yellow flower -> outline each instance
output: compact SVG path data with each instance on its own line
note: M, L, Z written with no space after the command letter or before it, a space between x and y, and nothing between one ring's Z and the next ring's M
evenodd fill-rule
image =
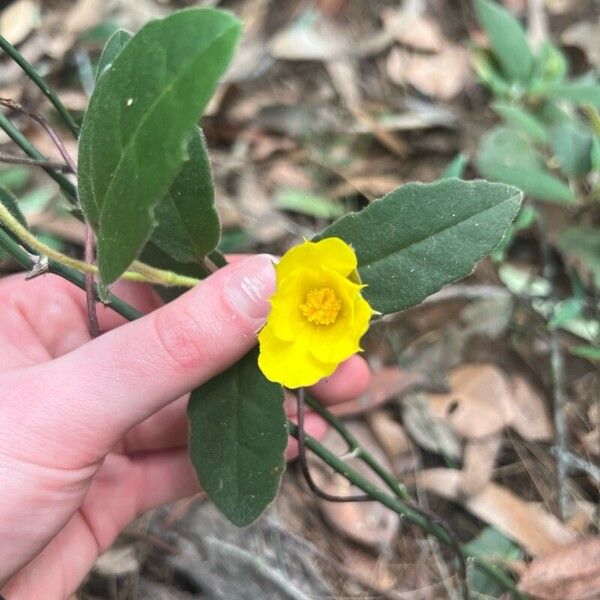
M276 291L270 300L271 308L266 324L259 334L260 352L258 362L260 368L268 379L290 388L308 386L331 374L341 362L360 350L360 339L368 328L373 311L367 301L362 298L361 290L365 287L358 282L356 255L351 247L339 238L332 237L316 242L306 241L288 251L276 266Z

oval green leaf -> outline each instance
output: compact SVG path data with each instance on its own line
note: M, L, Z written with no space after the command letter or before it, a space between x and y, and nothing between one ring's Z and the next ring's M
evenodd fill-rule
M238 526L245 526L257 519L276 496L285 467L284 454L287 442L286 418L283 407L284 395L281 386L268 381L257 367L258 350L254 349L237 363L193 392L191 396L188 411L191 426L190 449L191 459L203 488L215 504L228 519Z
M591 132L575 121L562 123L554 127L552 131L552 147L555 155L558 161L560 170L567 175L571 177L581 178L587 174L592 168L592 152L593 138Z
M214 190L206 143L201 130L196 129L188 144L188 158L172 183L167 194L156 206L154 213L157 224L151 239L160 248L179 262L199 262L217 246L220 236L220 225L219 216L214 205Z
M553 175L546 169L542 155L534 148L526 137L514 129L499 127L488 133L482 141L477 160L477 167L481 174L488 179L516 186L528 194L541 200L562 203L573 203L576 199L567 184Z
M514 187L482 181L467 182L456 179L447 179L431 184L409 184L401 187L359 212L348 215L337 221L323 231L317 238L337 236L353 246L357 254L360 278L368 286L363 293L374 309L384 314L399 311L416 304L445 285L469 274L477 261L492 251L498 244L519 210L523 194Z
M475 6L478 18L488 37L494 55L507 78L513 81L525 82L530 78L534 65L534 59L521 24L505 9L492 0L475 0Z
M149 23L129 41L111 66L99 80L83 121L79 150L79 195L84 212L97 234L98 262L102 283L109 284L116 280L138 255L154 228L152 209L167 191L185 159L187 143L196 124L230 61L240 33L240 24L231 14L222 11L205 9L188 9Z

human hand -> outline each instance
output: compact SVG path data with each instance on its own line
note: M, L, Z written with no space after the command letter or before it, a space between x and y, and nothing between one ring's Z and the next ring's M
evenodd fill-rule
M175 301L163 307L149 286L117 284L116 293L148 315L130 324L108 308L98 304L98 315L103 336L90 341L83 291L52 274L26 282L21 275L2 279L0 285L0 419L3 430L0 442L0 588L8 600L51 599L65 598L78 587L98 556L130 521L144 511L199 491L199 484L188 457L186 408L189 391L234 363L255 344L255 336L268 311L267 299L275 287L271 256L257 255L225 267ZM364 391L369 379L367 364L359 357L352 357L330 378L314 386L313 392L328 404L355 397ZM327 427L315 414L306 415L306 431L319 438ZM287 458L295 454L295 442L289 443Z

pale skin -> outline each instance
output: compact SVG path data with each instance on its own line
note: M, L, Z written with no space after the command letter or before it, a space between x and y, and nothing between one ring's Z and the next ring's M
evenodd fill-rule
M77 589L98 556L137 515L154 507L196 493L201 489L187 455L188 427L185 414L188 392L235 362L250 349L269 309L266 299L273 292L274 280L271 256L261 255L238 260L167 306L162 306L150 288L137 284L117 285L115 292L147 315L130 324L111 310L98 305L98 315L103 336L90 340L83 291L51 274L26 282L21 274L0 280L0 464L0 591L8 600L63 599ZM313 392L328 404L350 399L364 393L370 377L365 361L354 356L340 366L333 376L313 387ZM327 427L315 414L308 414L305 426L308 433L321 438ZM286 456L291 459L297 450L294 442L290 442Z

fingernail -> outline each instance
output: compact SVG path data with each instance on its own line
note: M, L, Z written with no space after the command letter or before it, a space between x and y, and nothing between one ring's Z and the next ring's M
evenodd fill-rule
M265 320L271 307L267 299L275 292L275 280L274 257L267 254L259 254L235 266L224 288L224 294L233 309L249 318L257 320Z

